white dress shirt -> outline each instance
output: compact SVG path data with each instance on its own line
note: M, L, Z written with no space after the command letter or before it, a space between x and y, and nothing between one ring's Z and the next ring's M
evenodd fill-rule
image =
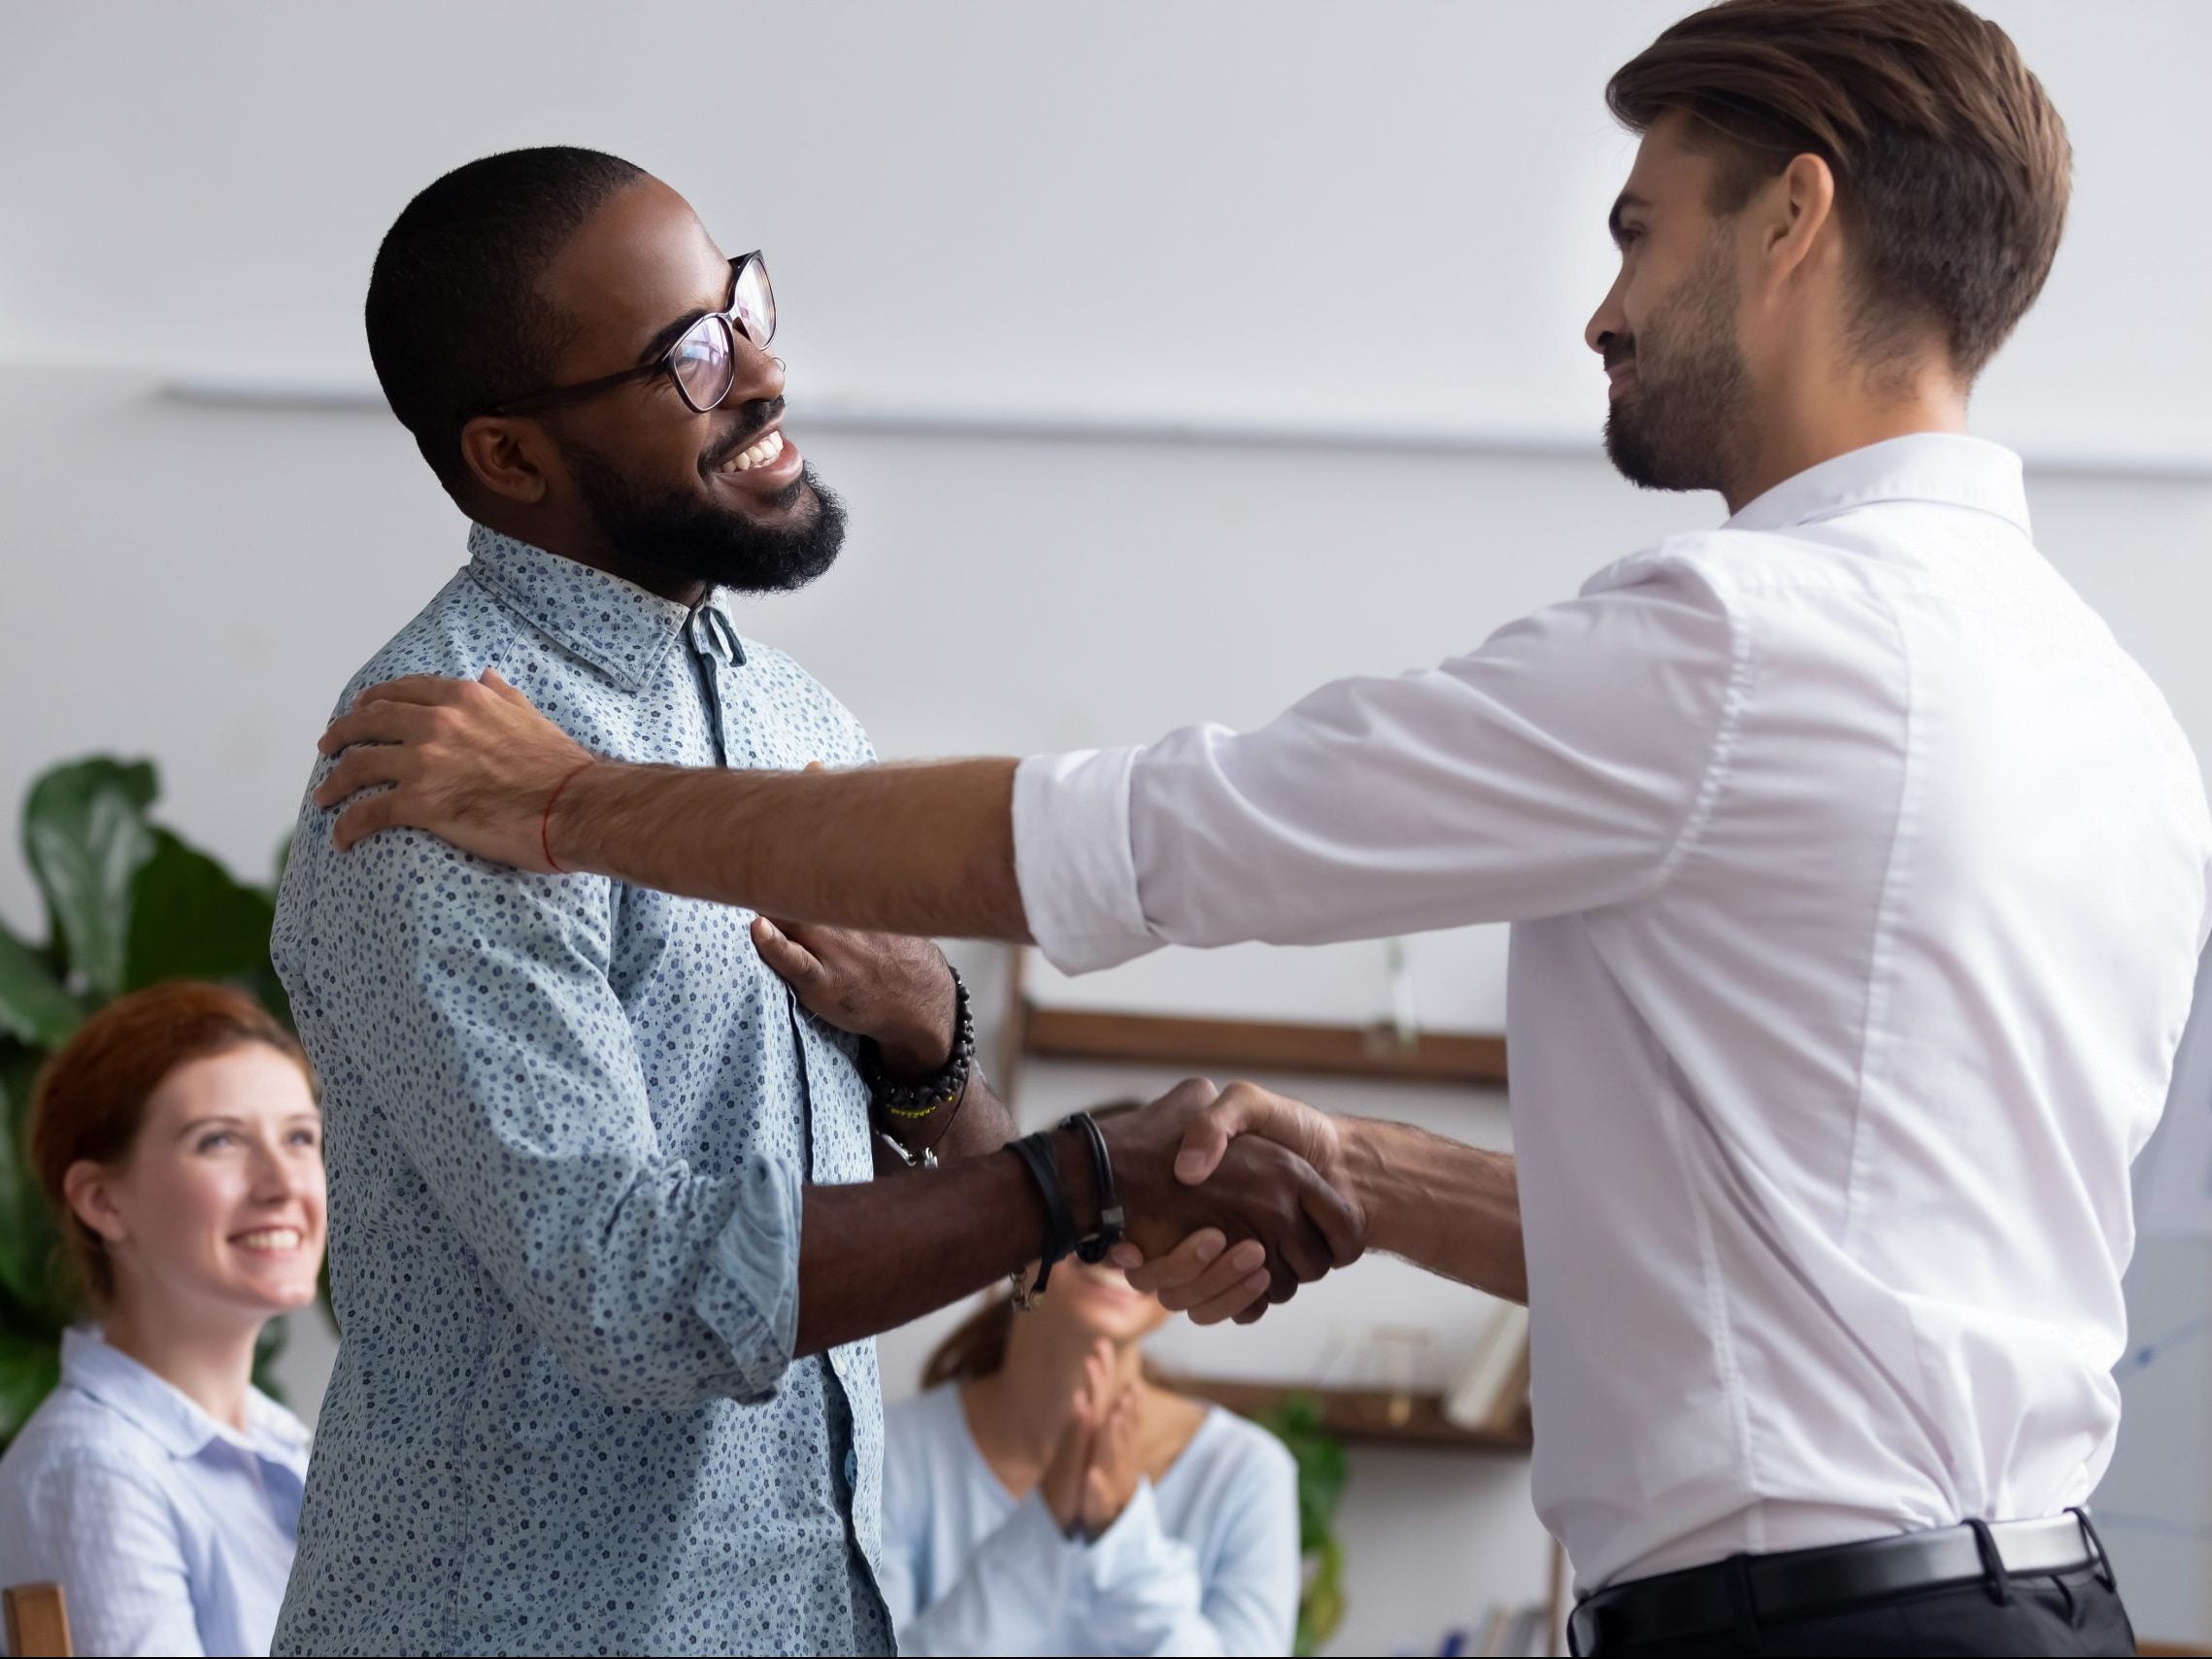
M85 1329L63 1337L60 1382L0 1458L0 1584L53 1580L63 1585L74 1648L84 1655L267 1654L293 1558L310 1437L296 1418L258 1390L249 1390L244 1435L218 1421L169 1382Z
M2017 457L1967 436L1922 434L1868 447L1788 479L1713 531L1667 538L1435 670L1326 686L1256 733L1190 728L1149 747L1031 760L1019 771L1013 809L1021 888L1039 945L1065 971L1097 969L1165 944L1310 943L1512 921L1508 1033L1532 1323L1536 1505L1589 1587L1714 1560L1957 1523L2047 1515L2086 1501L2109 1461L2120 1410L2110 1369L2125 1344L2121 1275L2133 1244L2128 1167L2158 1120L2207 928L2212 831L2197 765L2159 692L2031 544Z

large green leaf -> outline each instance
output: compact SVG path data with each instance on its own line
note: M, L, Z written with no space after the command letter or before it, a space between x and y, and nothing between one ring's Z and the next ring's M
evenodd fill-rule
M0 1033L29 1043L55 1048L68 1039L82 1020L83 1012L49 967L42 956L0 925Z
M151 853L138 870L130 901L124 988L131 990L174 978L255 982L269 972L269 938L274 916L273 901L266 892L238 882L218 863L164 829L151 830Z
M96 758L52 768L34 784L26 804L23 830L26 856L47 901L58 939L67 946L71 968L103 999L118 994L124 982L132 885L154 845L145 813L159 791L152 764Z
M14 1043L0 1043L0 1297L7 1304L9 1326L27 1332L57 1332L68 1313L51 1273L58 1241L53 1223L25 1153L29 1096L41 1058L38 1052Z
M59 1358L57 1338L34 1336L0 1325L0 1445L11 1439L59 1380Z
M253 1385L281 1405L285 1403L285 1393L274 1372L274 1364L285 1348L288 1336L288 1320L285 1316L268 1320L262 1327L256 1338L252 1367Z

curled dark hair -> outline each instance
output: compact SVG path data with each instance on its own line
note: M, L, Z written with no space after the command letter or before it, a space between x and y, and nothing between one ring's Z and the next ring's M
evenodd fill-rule
M541 389L571 322L549 312L536 288L540 275L576 230L613 194L645 176L640 168L612 154L569 147L543 147L493 154L449 172L414 196L387 232L374 263L364 311L369 350L385 397L441 481L457 497L467 483L458 438L465 423L494 404Z

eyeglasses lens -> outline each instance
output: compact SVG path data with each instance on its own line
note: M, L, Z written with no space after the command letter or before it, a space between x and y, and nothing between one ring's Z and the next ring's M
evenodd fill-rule
M763 260L756 256L746 261L736 280L734 308L748 337L756 348L765 348L775 335L777 319L775 299Z
M728 326L721 316L710 316L701 320L681 339L672 356L670 365L687 399L696 411L703 413L718 406L727 394L734 380L734 348Z

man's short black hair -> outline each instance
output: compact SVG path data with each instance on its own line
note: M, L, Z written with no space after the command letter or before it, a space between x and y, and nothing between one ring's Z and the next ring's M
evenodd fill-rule
M642 169L616 156L577 147L543 147L498 153L458 167L424 188L406 206L384 239L374 264L364 312L369 348L383 392L448 491L458 498L467 479L458 442L462 425L493 404L541 389L569 324L551 315L535 289L539 276L578 228L612 195L644 176Z

